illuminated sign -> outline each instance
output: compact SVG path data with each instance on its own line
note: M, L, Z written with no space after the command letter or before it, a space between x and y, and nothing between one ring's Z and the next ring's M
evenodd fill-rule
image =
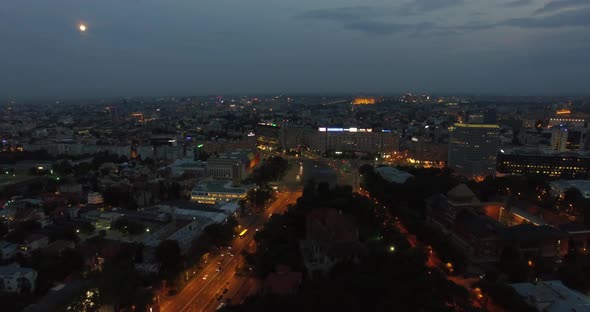
M356 128L357 127L347 128L331 128L321 127L317 129L319 130L317 131L324 132L349 132L354 133L358 132L363 133L367 133L372 132L372 129Z
M201 148L205 145L204 144L201 144L197 145L197 148Z
M393 131L389 130L382 130L383 133L390 133Z

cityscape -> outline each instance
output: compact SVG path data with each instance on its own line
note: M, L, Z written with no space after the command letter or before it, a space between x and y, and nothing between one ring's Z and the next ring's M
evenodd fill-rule
M398 311L533 312L590 311L590 101L587 59L590 2L571 0L440 1L410 0L390 3L350 1L285 3L224 1L199 3L182 0L79 2L14 2L0 8L0 69L0 269L0 311L29 312Z

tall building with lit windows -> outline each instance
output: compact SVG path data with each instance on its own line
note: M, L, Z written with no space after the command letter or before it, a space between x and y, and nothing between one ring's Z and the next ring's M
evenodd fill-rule
M499 126L492 124L470 124L456 123L450 130L450 136L448 156L448 166L460 174L467 176L481 176L494 175L496 170L496 160L497 154L500 149Z
M506 174L519 175L542 175L552 177L556 177L580 179L584 179L590 177L590 153L586 152L564 152L545 150L520 148L501 151L498 155L498 172Z
M307 138L308 144L312 150L322 153L334 151L356 152L376 154L388 154L399 151L399 145L400 135L393 131L385 129L379 130L352 127L350 128L328 127L319 127L317 132L310 132Z

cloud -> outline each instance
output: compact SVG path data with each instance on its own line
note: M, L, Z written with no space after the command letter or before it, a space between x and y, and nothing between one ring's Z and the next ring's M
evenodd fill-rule
M331 21L346 22L355 21L370 18L386 16L392 14L391 10L384 8L379 8L364 6L358 6L354 7L347 7L331 8L311 10L296 16L297 18L306 19L327 20Z
M536 14L553 13L558 11L570 9L590 6L590 0L552 0L546 4L541 8L537 9L535 12Z
M336 23L344 29L374 35L389 35L404 32L411 32L417 34L425 34L431 32L441 32L442 28L438 27L434 24L430 23L418 23L414 24L408 23L400 23L388 21L394 16L398 14L400 10L394 10L390 8L363 6L357 6L355 7L347 7L320 9L308 11L295 16L294 18L310 20L328 21ZM421 3L426 0L420 0Z
M544 16L516 18L501 21L494 23L482 24L484 23L469 23L455 27L457 31L476 31L489 29L506 26L511 27L533 29L567 28L568 27L586 28L590 27L590 19L587 17L590 16L590 8L580 10L574 10L564 11L556 14Z
M463 4L466 0L414 0L401 6L400 9L403 12L407 14L417 14L426 13L447 8L457 6Z
M368 34L375 35L389 35L397 33L406 32L410 32L416 34L421 34L428 33L436 29L436 25L431 23L409 24L392 23L388 22L372 21L359 21L357 22L347 23L342 26L346 29L357 31Z
M518 7L530 5L536 2L534 1L536 0L514 0L507 3L502 4L502 6L507 7Z
M552 15L540 17L535 17L517 18L504 21L497 24L499 26L510 26L524 28L553 28L576 27L590 27L590 8L582 9L583 10L566 11Z

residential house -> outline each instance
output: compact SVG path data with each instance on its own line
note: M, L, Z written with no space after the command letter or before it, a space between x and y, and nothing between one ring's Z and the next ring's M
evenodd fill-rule
M21 267L17 265L9 265L5 266L0 266L0 292L21 293L26 293L33 292L35 288L35 283L37 276L37 272L31 268L27 268Z

